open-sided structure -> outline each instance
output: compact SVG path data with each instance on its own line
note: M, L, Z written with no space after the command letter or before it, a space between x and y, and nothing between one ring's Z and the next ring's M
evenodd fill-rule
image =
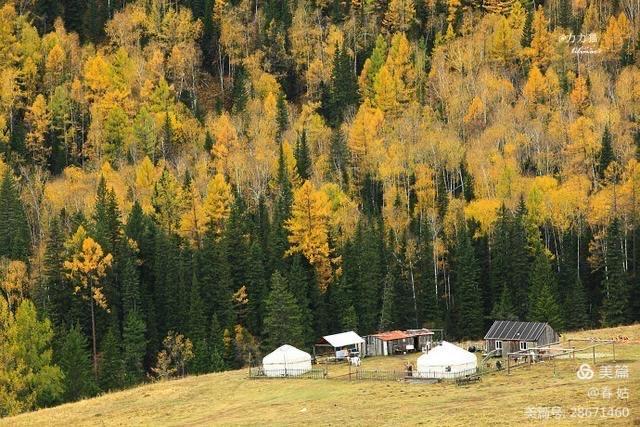
M303 374L311 370L311 355L290 345L285 344L270 353L263 358L263 366L264 374L269 377L295 376Z
M419 357L417 361L417 376L428 378L455 378L467 375L475 374L477 370L477 358L474 354L444 340L441 344L435 347L427 353Z
M365 355L365 340L353 331L349 331L341 333L324 336L314 347L314 351L320 354L333 353L336 359L344 359L352 355L361 356Z

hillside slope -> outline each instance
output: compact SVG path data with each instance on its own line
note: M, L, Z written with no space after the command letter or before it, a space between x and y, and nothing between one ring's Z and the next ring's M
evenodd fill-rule
M39 411L0 421L0 426L75 425L269 425L338 424L361 425L373 423L388 425L433 425L437 424L456 425L480 424L509 425L535 422L526 418L525 408L562 406L567 416L561 423L574 424L579 420L569 417L572 407L629 407L630 417L608 420L606 425L634 425L640 421L640 325L624 327L570 334L564 339L588 337L607 338L625 336L635 343L616 345L617 364L627 364L631 376L628 380L599 379L598 368L594 379L588 382L578 380L575 373L578 364L588 360L589 354L579 361L556 361L555 374L553 363L545 363L513 371L510 376L503 372L485 376L479 384L467 387L458 387L453 384L409 384L393 382L350 382L338 379L320 380L247 380L245 370L207 375L148 385L84 401ZM367 359L362 367L399 369L405 361L402 357ZM590 399L586 393L593 388L611 387L614 394L611 400ZM597 349L600 365L612 364L609 346ZM626 387L631 392L628 400L616 400L616 387ZM602 424L602 418L585 418L587 424ZM337 376L342 368L332 368L329 375Z

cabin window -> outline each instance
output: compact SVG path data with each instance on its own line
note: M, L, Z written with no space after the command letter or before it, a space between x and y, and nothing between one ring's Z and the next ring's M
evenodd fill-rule
M503 349L502 348L502 341L497 340L495 343L495 348L499 350Z
M527 350L527 342L522 341L522 342L519 343L519 346L520 350Z

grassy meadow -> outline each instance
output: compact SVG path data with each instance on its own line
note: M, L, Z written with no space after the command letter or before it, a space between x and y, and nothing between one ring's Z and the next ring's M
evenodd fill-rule
M509 376L505 371L484 375L481 382L467 386L457 386L453 383L419 384L391 381L348 381L348 369L345 365L329 366L329 380L299 379L272 379L248 380L246 369L153 384L1 420L0 426L161 425L475 425L537 425L544 421L527 418L526 407L561 407L567 417L545 421L554 425L640 425L640 325L624 327L569 333L561 338L593 338L608 339L621 336L629 338L627 343L615 344L616 362L612 362L611 345L597 348L597 365L594 378L588 381L577 379L576 371L580 363L590 362L591 351L572 359L541 363L513 370ZM629 407L629 416L618 418L587 417L571 418L572 407ZM362 369L401 369L408 360L414 362L418 355L363 359ZM600 365L628 365L629 379L599 379ZM614 394L610 400L588 397L588 389L610 387ZM630 391L628 400L617 400L616 392L617 387L625 387ZM589 343L575 343L578 348Z

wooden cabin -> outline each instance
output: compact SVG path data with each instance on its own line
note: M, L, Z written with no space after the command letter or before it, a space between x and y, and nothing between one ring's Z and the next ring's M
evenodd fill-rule
M496 320L484 337L486 345L486 354L493 353L497 357L502 357L508 354L533 348L547 346L559 341L559 335L547 322L532 322L501 320Z
M403 354L408 352L421 351L426 351L431 348L433 341L433 331L426 329L413 329L404 331L397 330L382 332L365 337L366 345L366 356L384 356L396 354Z

